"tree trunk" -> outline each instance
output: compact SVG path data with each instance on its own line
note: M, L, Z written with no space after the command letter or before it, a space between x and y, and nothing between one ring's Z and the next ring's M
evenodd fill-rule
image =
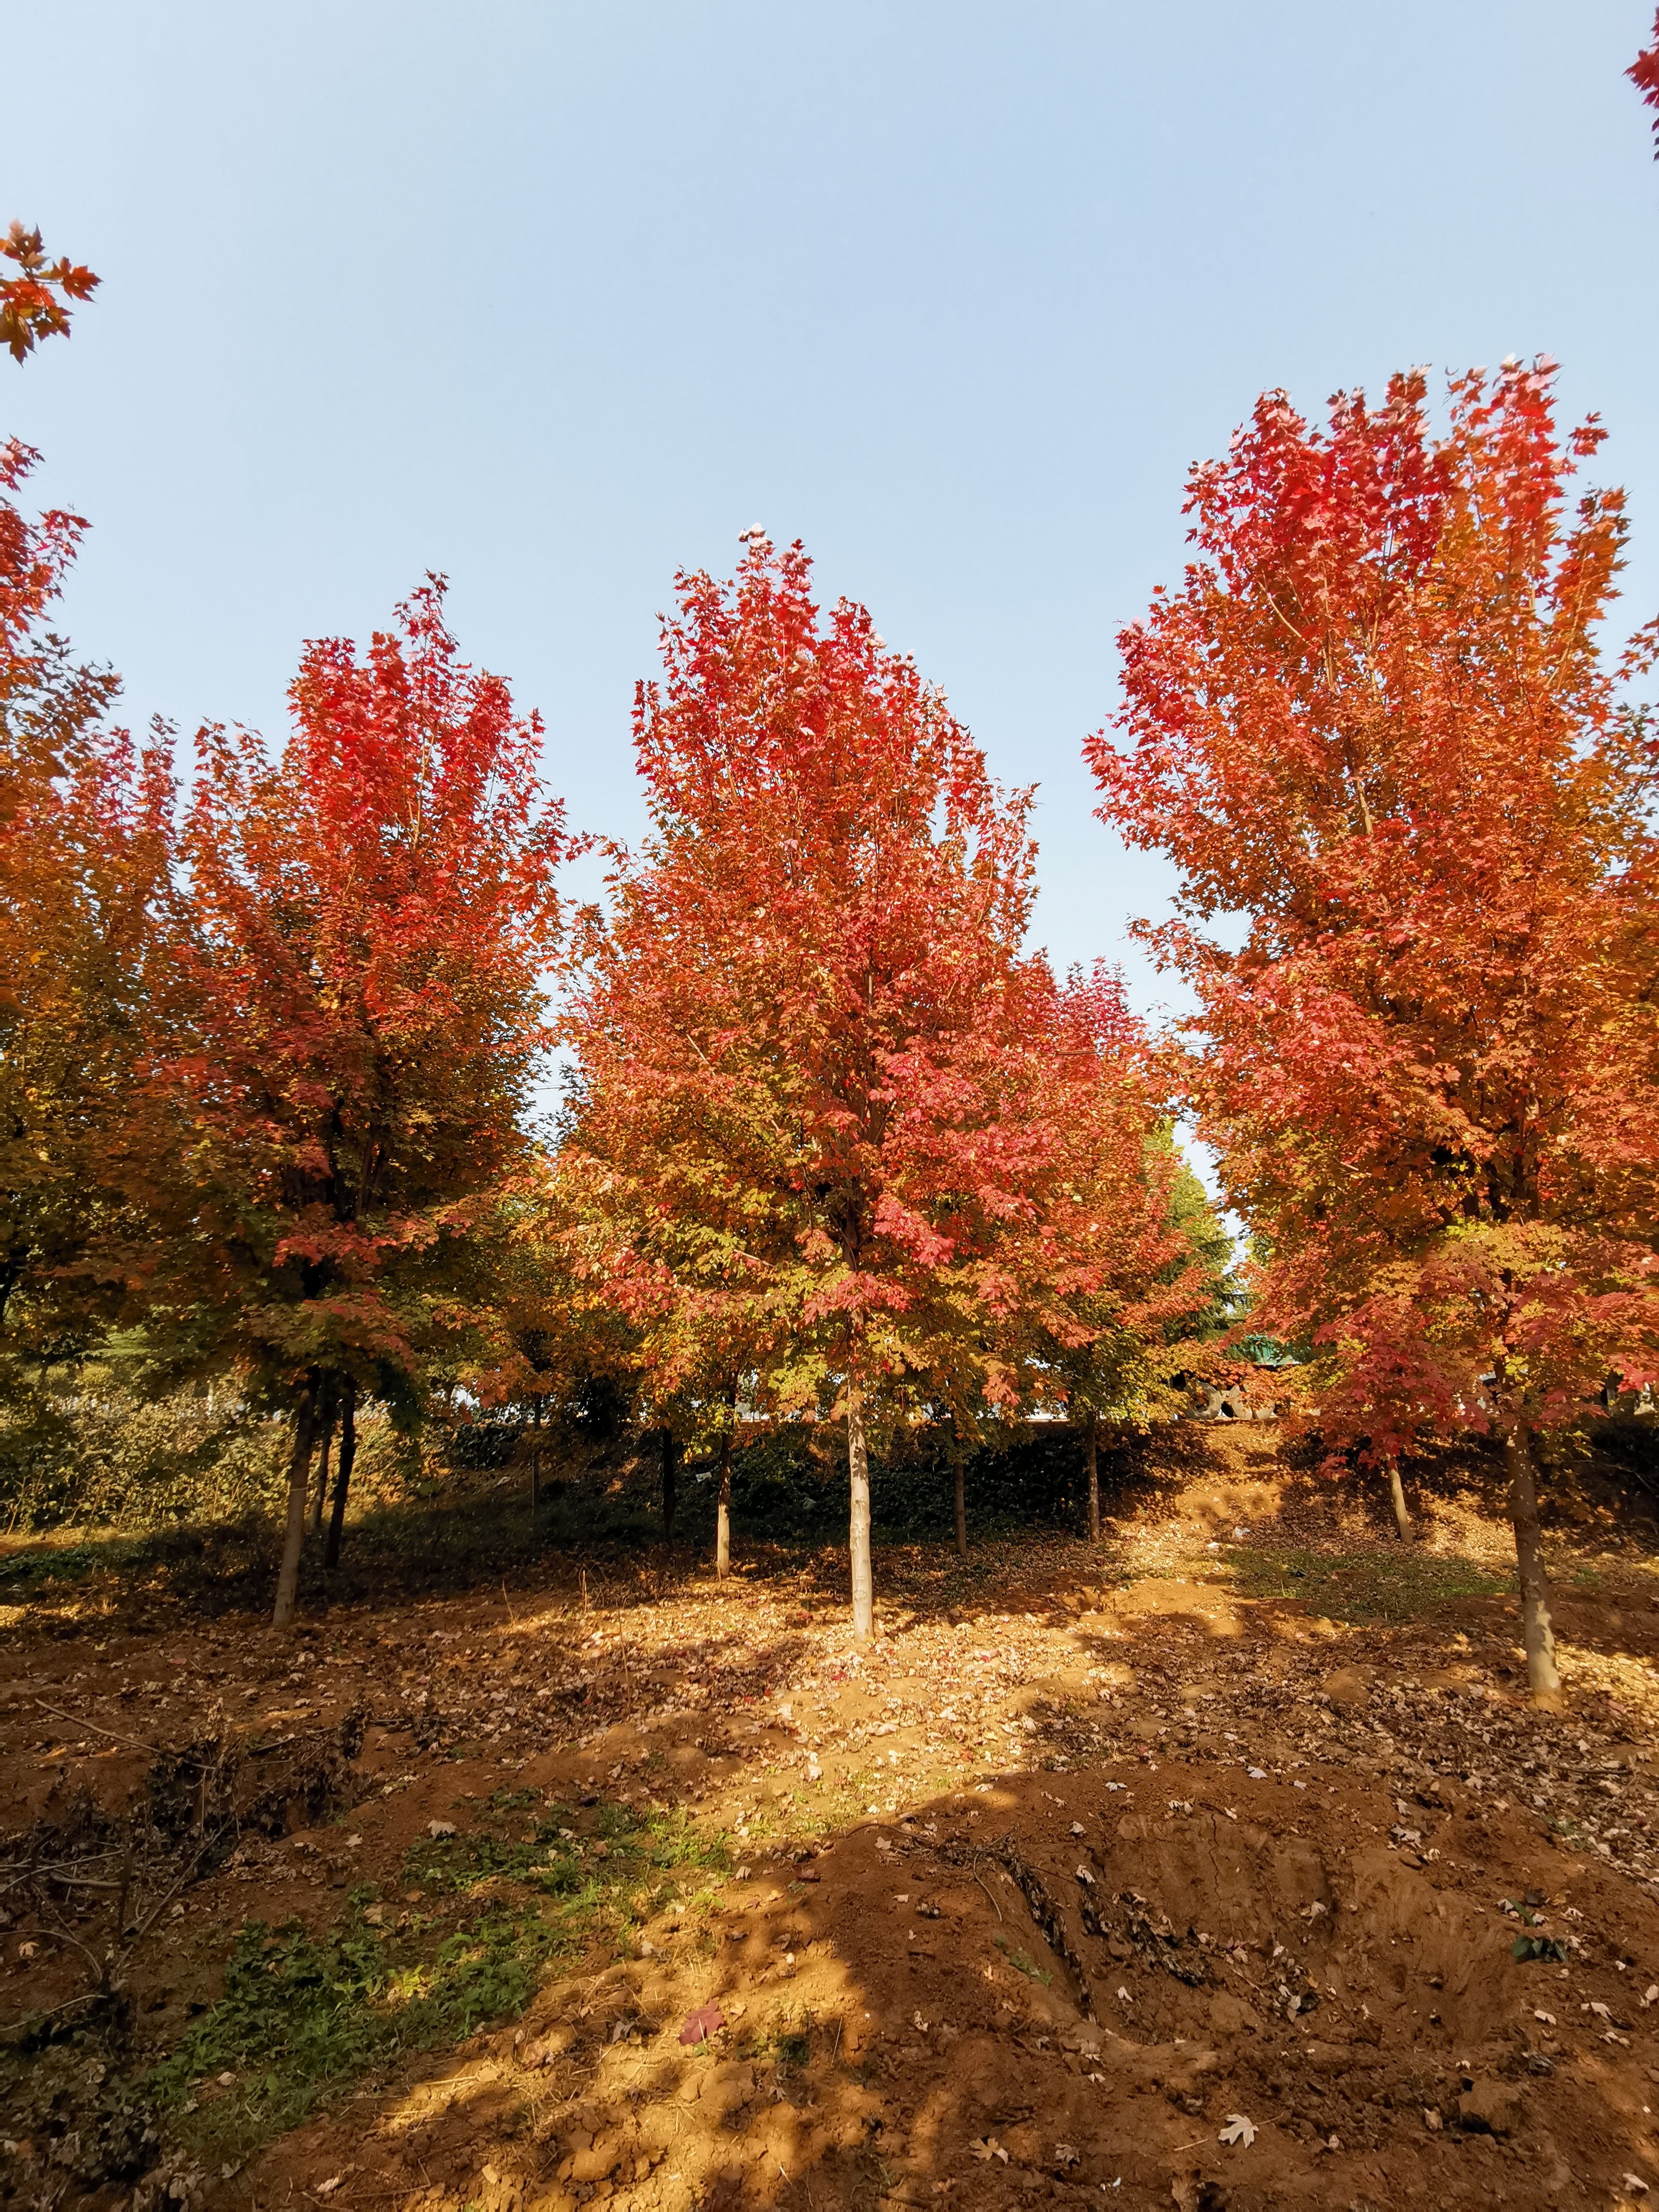
M1414 1534L1407 1509L1397 1458L1390 1456L1388 1464L1390 1498L1401 1541L1407 1543L1413 1541Z
M861 1399L856 1389L849 1395L847 1416L850 1500L849 1534L853 1635L857 1642L867 1641L873 1631L873 1589L870 1541L870 1498L866 1443Z
M1530 1432L1527 1424L1518 1417L1504 1439L1504 1455L1510 1482L1510 1508L1520 1581L1523 1638L1530 1690L1534 1705L1550 1710L1560 1709L1560 1686L1548 1606L1548 1589L1541 1558L1541 1534Z
M965 1505L964 1461L959 1437L953 1439L953 1486L956 1544L958 1555L966 1559L969 1550Z
M1101 1533L1101 1520L1098 1463L1098 1442L1097 1420L1091 1412L1087 1419L1085 1439L1085 1466L1087 1480L1088 1527L1091 1541L1098 1542Z
M676 1443L672 1431L665 1426L661 1432L661 1489L664 1541L672 1543L676 1509Z
M337 1466L323 1563L326 1570L337 1565L345 1509L356 1452L355 1411L356 1388L355 1378L344 1377L340 1388L340 1439Z
M715 1570L717 1580L728 1579L730 1570L730 1522L732 1437L729 1428L721 1437L717 1515Z
M541 1400L537 1396L532 1404L532 1441L530 1471L530 1498L531 1532L533 1543L537 1532L540 1504L540 1453Z
M291 1625L295 1611L300 1561L304 1542L309 1471L318 1382L314 1370L308 1374L296 1407L295 1430L291 1459L285 1538L272 1616L272 1626L283 1630Z
M319 1475L312 1507L311 1525L313 1534L321 1531L327 1494L331 1454L335 1421L336 1382L331 1375L324 1376L319 1392L320 1442L319 1451Z

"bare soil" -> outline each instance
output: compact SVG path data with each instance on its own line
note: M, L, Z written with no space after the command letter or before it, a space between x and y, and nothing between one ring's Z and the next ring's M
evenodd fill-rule
M1012 1541L966 1574L932 1548L879 1555L880 1637L862 1652L849 1643L836 1559L770 1554L726 1585L666 1553L643 1566L562 1562L534 1587L353 1605L284 1640L244 1620L42 1603L15 1607L0 1667L0 2204L441 2209L1002 2207L1032 2203L1168 2208L1638 2205L1659 2197L1659 1765L1656 1531L1620 1492L1581 1485L1551 1537L1567 1712L1544 1717L1525 1704L1505 1531L1472 1476L1422 1492L1423 1543L1402 1552L1377 1508L1298 1474L1267 1424L1204 1432L1198 1450L1097 1547L1061 1537ZM301 2124L258 2144L264 2060L156 2089L153 2069L216 2021L234 1953L338 1934L403 1960L465 1944L486 1912L520 1932L523 1990L468 2035L318 2075ZM670 1866L628 1856L647 1825L696 1844ZM579 1873L586 1904L550 1934ZM400 2000L375 1981L367 2013Z

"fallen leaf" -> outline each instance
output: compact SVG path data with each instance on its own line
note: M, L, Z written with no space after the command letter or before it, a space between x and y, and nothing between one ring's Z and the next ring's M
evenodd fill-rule
M1545 2010L1534 2008L1534 2018L1540 2022L1553 2027L1557 2024L1555 2015Z
M1077 2166L1080 2161L1080 2154L1073 2146L1064 2142L1057 2142L1054 2147L1054 2162L1056 2166L1067 2168Z
M1256 2133L1255 2126L1246 2116L1237 2113L1228 2115L1227 2123L1220 2131L1218 2139L1223 2144L1231 2146L1242 2144L1248 2148L1253 2144Z
M337 2174L316 2184L313 2193L320 2197L325 2197L331 2194L340 2186L343 2178L343 2174Z
M994 2159L1007 2164L1010 2154L994 2136L975 2139L969 2147L972 2155L981 2162L988 2162Z
M726 2017L718 2004L711 2002L695 2009L688 2015L679 2033L678 2041L683 2045L696 2045L726 2025Z
M454 1823L435 1820L428 1822L428 1834L434 1840L453 1836L458 1832Z

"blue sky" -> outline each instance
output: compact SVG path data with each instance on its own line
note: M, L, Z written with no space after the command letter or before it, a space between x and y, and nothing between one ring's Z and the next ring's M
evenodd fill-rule
M1632 491L1632 623L1659 605L1654 325L1659 187L1643 109L1622 75L1652 16L1632 0L1230 0L1230 4L836 0L835 6L610 0L600 5L286 0L280 9L59 0L9 14L0 204L105 276L72 340L0 372L0 425L45 449L42 495L76 505L95 525L66 610L76 645L125 672L130 713L282 724L283 688L305 636L367 633L428 567L447 571L462 642L547 718L549 774L580 825L629 836L641 827L627 718L678 564L732 568L747 525L806 540L826 596L851 593L947 692L1006 780L1041 783L1042 935L1060 962L1121 954L1126 919L1158 906L1167 878L1096 824L1078 745L1113 706L1115 632L1182 561L1182 481L1191 460L1220 451L1261 387L1283 384L1306 406L1409 362L1456 368L1545 349L1560 358L1570 410L1600 409L1613 434L1596 473ZM1162 991L1131 958L1141 1004Z

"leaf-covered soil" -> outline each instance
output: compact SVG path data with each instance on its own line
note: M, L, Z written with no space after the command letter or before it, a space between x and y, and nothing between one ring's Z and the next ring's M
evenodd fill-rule
M549 1562L538 1586L338 1607L295 1640L167 1608L155 1632L64 1601L17 1607L0 1668L0 1789L3 1789L0 2203L17 2204L430 2207L960 2206L1606 2206L1659 2197L1659 1901L1656 1531L1623 1495L1580 1483L1551 1540L1569 1711L1545 1717L1525 1705L1504 1529L1476 1486L1423 1495L1425 1540L1404 1552L1374 1510L1296 1472L1266 1426L1206 1431L1206 1455L1134 1503L1102 1545L1032 1536L962 1565L932 1547L878 1554L881 1637L853 1649L834 1556L770 1553L726 1587L665 1553L641 1566ZM118 1907L128 1929L105 1993L88 1996Z

